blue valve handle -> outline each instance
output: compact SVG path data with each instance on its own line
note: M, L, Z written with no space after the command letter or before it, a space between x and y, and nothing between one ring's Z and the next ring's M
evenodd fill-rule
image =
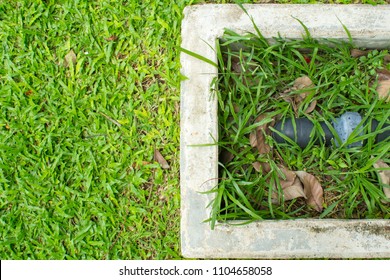
M302 148L305 148L310 142L310 136L315 125L307 118L300 118L294 119L296 131L295 129L294 131L293 120L289 118L282 121L278 121L274 126L275 130L289 138L296 143ZM358 126L362 120L361 116L355 112L346 112L331 123L333 127L342 142L345 143L351 134ZM323 142L326 146L330 146L333 138L335 138L333 134L325 123L326 122L320 122L320 123L325 135ZM375 139L376 144L378 142L384 141L390 137L390 129L386 129L385 131L377 135ZM285 139L276 132L273 132L272 137L279 143L286 143ZM371 131L375 131L379 125L379 121L373 119L371 123ZM361 142L355 142L347 146L350 147L358 147L364 144ZM390 127L390 123L385 123L382 128ZM363 126L361 126L361 131L357 133L363 136ZM340 144L335 141L337 146Z

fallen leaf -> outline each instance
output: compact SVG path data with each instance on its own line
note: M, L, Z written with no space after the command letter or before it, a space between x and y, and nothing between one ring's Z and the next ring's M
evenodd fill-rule
M262 171L261 170L261 163L259 162L253 162L252 165L254 169L258 172Z
M351 57L352 57L356 58L367 55L370 52L367 50L365 51L357 49L351 49L351 53L350 51Z
M290 94L292 90L293 89L289 88L283 91L284 92L279 93L280 97L282 97L285 101L290 102L292 102L292 99Z
M385 102L389 102L390 100L390 80L381 80L383 81L379 81L378 85L376 89L376 90L378 94L378 98L385 101Z
M285 178L283 178L278 174L280 186L281 186L283 193L283 197L285 201L291 200L297 198L302 197L306 198L303 187L301 182L297 176L294 172L281 165L280 164L279 169L283 174ZM276 186L274 186L274 192L272 195L272 202L274 203L278 203L278 195Z
M253 163L252 164L252 165L257 172L261 172L264 175L268 174L271 170L271 168L269 164L265 162L255 162Z
M292 87L286 90L279 94L285 101L291 103L293 110L297 115L298 109L301 104L313 91L314 84L308 76L304 76L296 79ZM305 112L308 113L312 112L315 108L317 103L316 99L310 103L310 104L308 108L307 108ZM299 94L291 95L290 93L294 91L300 91L300 93ZM307 91L303 90L305 89L309 89Z
M249 139L251 147L257 147L257 140L256 131L252 131L249 136Z
M263 162L261 162L261 166L262 168L263 174L267 174L271 171L271 167L269 163Z
M308 88L312 88L314 85L310 78L308 76L304 76L296 79L295 81L292 89L295 90L302 90ZM313 91L311 90L307 90L309 91L304 91L299 94L295 96L295 101L297 104L298 105Z
M154 160L158 162L164 170L165 169L169 169L170 167L168 163L162 155L159 150L155 149L154 154Z
M378 81L389 80L390 80L390 71L386 69L378 69L377 71L378 77Z
M74 65L75 63L76 65L77 57L73 50L70 50L68 54L65 55L64 62L64 67L69 67L70 64Z
M33 91L31 89L25 92L26 97L27 96L28 96L32 95Z
M378 169L379 168L388 168L385 170L378 170L378 175L382 184L387 185L387 187L384 187L383 190L386 197L390 199L390 166L386 164L383 160L379 160L373 164L374 168Z
M296 174L292 171L283 166L279 166L279 170L284 174L285 179L281 177L280 184L283 190L289 187L294 184L294 182L296 178Z
M288 89L279 94L280 97L285 101L291 104L293 108L294 112L297 112L297 108L298 109L295 103L293 96L291 95L290 94L292 90L291 88L289 89Z
M324 199L323 198L323 190L321 185L317 179L312 175L304 171L297 171L294 173L298 176L304 187L304 192L306 196L306 201L308 205L314 207L314 209L321 213L321 210L322 212Z
M270 133L269 132L268 127L273 125L274 124L274 120L269 123L268 123L258 126L254 132L250 133L249 138L251 146L257 148L260 154L265 154L269 153L271 149L269 145L266 142L266 135ZM260 122L266 118L268 114L261 114L256 118L255 123Z
M307 198L304 192L303 186L299 178L297 177L296 177L292 185L283 189L284 199L285 201L290 200L301 197Z
M314 102L313 100L305 111L305 113L311 113L316 108L317 102L315 99Z

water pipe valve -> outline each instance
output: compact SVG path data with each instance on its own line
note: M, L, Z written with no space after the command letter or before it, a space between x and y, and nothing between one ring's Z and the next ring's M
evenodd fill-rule
M279 134L282 134L289 138L296 143L302 148L306 147L309 143L314 125L308 118L298 118L294 119L295 127L291 118L288 119L277 121L273 128L278 132L273 132L272 137L279 143L286 143L285 139ZM351 134L357 129L356 133L360 136L363 135L363 125L360 125L362 121L362 118L360 114L356 112L347 112L337 118L333 121L332 125L342 143L335 142L338 147L340 144L345 143ZM325 122L319 122L320 125L325 134L324 143L326 146L330 146L335 137ZM376 135L375 142L385 141L390 136L390 123L386 122L381 128L388 128L383 132ZM372 132L376 130L379 124L378 120L373 119L371 123L371 130ZM348 147L359 147L363 145L363 141L358 141L348 145Z

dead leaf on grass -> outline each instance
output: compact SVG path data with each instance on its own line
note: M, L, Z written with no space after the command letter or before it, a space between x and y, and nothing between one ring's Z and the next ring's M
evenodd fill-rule
M366 51L362 50L356 49L351 49L351 53L350 51L351 57L358 58L362 56L364 56L368 54L369 52L369 50L364 50Z
M294 83L293 88L293 90L302 90L308 88L313 88L314 86L313 82L311 80L308 76L302 76L304 77L297 78ZM296 95L294 99L295 107L293 107L294 110L297 114L297 109L301 104L308 96L311 92L312 93L313 89L311 89L307 91L303 91L301 94ZM308 113L312 112L315 109L317 102L315 99L314 101L312 101L308 107L305 112Z
M77 57L73 50L70 50L68 54L65 55L64 60L64 64L63 62L64 67L69 67L70 64L75 65L77 60Z
M284 200L290 200L301 197L307 198L304 192L303 186L299 178L297 177L296 177L292 185L283 189L284 196Z
M159 150L155 149L154 154L154 160L158 162L163 169L169 169L170 167L168 163L162 155Z
M279 166L280 171L283 173L285 178L280 178L280 184L282 188L283 189L287 188L294 184L294 182L296 178L296 174L292 171L283 166Z
M390 80L383 80L379 81L377 88L376 89L376 90L378 94L378 98L385 101L385 102L389 102L390 100Z
M252 165L254 169L258 172L260 172L262 170L261 167L261 163L259 162L253 162Z
M274 120L271 121L271 122L258 126L255 131L251 132L249 136L250 143L252 147L256 147L260 154L265 154L269 153L271 149L269 145L266 142L266 135L270 133L268 127L273 125L274 124ZM260 122L266 118L268 114L261 114L256 118L255 123Z
M308 205L313 207L313 208L319 212L323 211L323 206L322 206L324 201L323 194L323 190L321 185L317 179L312 175L304 171L297 171L294 173L298 176L304 187L304 192L306 196L306 201Z
M390 170L388 169L384 170L378 170L377 172L379 177L382 184L387 185L387 187L384 187L383 190L386 197L390 199ZM389 165L387 164L382 160L378 160L377 162L373 164L374 168L378 169L379 168L389 168Z
M305 113L311 113L316 108L317 102L315 99L314 102L313 100L305 111Z
M296 79L295 81L292 89L295 90L301 90L314 87L314 85L310 78L308 76L304 76ZM295 96L295 102L299 105L302 101L306 99L306 98L312 91L312 89L311 90L303 91L299 94Z
M306 198L302 184L296 174L292 171L281 165L279 167L280 170L283 174L285 178L281 178L280 174L278 174L278 176L280 180L279 182L283 192L283 196L285 201L291 200L297 198L302 197ZM274 193L272 194L273 202L274 203L278 203L276 185L274 188Z
M250 133L249 138L250 143L251 147L257 147L257 140L256 131L254 131Z
M280 93L280 96L287 102L291 103L292 106L295 113L297 113L299 107L302 103L313 91L314 84L308 76L302 76L304 77L300 77L295 80L293 86L289 89L285 90L284 92ZM313 112L316 107L317 101L313 100L308 107L305 112L308 113ZM289 94L293 91L302 91L298 94L294 95ZM309 89L307 91L303 90L305 89Z
M389 80L390 80L390 71L386 69L378 69L377 71L378 77L378 81Z
M268 174L271 170L271 168L269 164L265 162L253 162L252 165L257 172L261 172L264 175Z

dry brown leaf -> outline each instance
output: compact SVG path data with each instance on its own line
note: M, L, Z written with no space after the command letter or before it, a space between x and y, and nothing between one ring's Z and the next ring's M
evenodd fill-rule
M362 56L364 56L368 54L370 52L367 50L365 51L357 49L351 49L351 57L358 58Z
M295 104L294 97L293 95L290 95L292 88L289 88L278 95L283 99L283 100L291 104L293 108L294 112L297 112L297 105Z
M258 172L262 171L261 170L261 163L259 162L253 162L252 165L254 169Z
M378 69L377 71L378 77L378 81L389 80L390 80L390 71L386 69Z
M268 174L271 170L271 168L269 164L265 162L255 162L253 163L252 164L252 165L257 172L261 172L264 175Z
M286 201L301 197L307 198L306 197L303 187L301 182L297 176L294 172L281 165L280 164L279 168L282 173L283 173L285 178L281 178L280 174L278 174L280 185L282 189L283 193L284 200ZM274 188L274 192L272 195L272 202L274 203L278 203L278 197L277 188L275 184Z
M292 87L286 90L279 94L285 101L291 103L293 110L297 115L298 109L301 104L308 96L313 90L314 85L310 78L308 76L304 76L296 79ZM314 100L310 104L306 111L306 113L310 113L311 112L315 109L317 102L318 101ZM300 91L300 93L299 94L291 95L290 93L294 91ZM305 89L309 89L307 91L303 90Z
M251 147L257 147L257 140L256 131L254 131L250 133L249 138L250 143Z
M378 94L378 98L384 100L385 102L389 102L390 100L390 80L381 80L383 81L379 81L378 85L376 89L376 90Z
M308 88L312 88L314 85L310 78L307 76L302 76L304 77L300 77L295 80L293 87L294 90L302 90ZM311 90L307 90L309 91L303 91L299 94L295 96L295 101L297 104L298 105L311 93Z
M296 178L296 174L292 171L281 165L279 167L280 171L284 174L285 178L280 178L280 184L283 190L293 185Z
M64 62L64 67L69 67L70 64L75 65L77 60L77 57L73 50L70 50L68 54L65 55Z
M283 188L284 199L285 201L290 200L301 197L307 198L304 192L303 186L299 178L297 176L294 181L292 185L284 189Z
M170 167L168 163L162 155L159 150L155 149L154 154L154 160L158 162L164 170L165 169L169 169Z
M266 142L266 136L264 135L269 134L269 132L268 127L273 125L274 121L270 122L272 123L268 123L258 126L255 131L256 132L252 132L249 137L250 138L250 142L252 146L257 148L260 154L264 154L269 153L271 149L269 145ZM255 122L259 122L266 118L268 114L261 114L256 118Z
M323 210L323 206L322 206L324 201L323 196L323 190L321 185L317 179L312 175L304 171L297 171L294 173L298 176L304 187L304 192L306 196L306 201L308 205L314 207L314 209L320 212Z
M385 170L378 170L378 175L382 184L389 186L389 187L384 187L383 190L386 197L390 199L390 171L389 169ZM383 160L378 160L377 162L373 164L374 168L378 169L379 168L389 168L389 164L388 166Z
M269 164L265 162L261 162L260 165L261 163L262 172L264 175L269 173L271 171L271 167L270 164Z
M300 77L295 80L294 83L293 87L296 89L302 89L310 87L314 84L308 76L302 76L304 77Z
M280 97L281 97L287 102L291 103L292 101L291 95L290 94L292 90L291 88L284 90L283 92L279 93Z
M316 108L317 102L315 99L314 102L313 100L305 111L305 113L311 113Z

